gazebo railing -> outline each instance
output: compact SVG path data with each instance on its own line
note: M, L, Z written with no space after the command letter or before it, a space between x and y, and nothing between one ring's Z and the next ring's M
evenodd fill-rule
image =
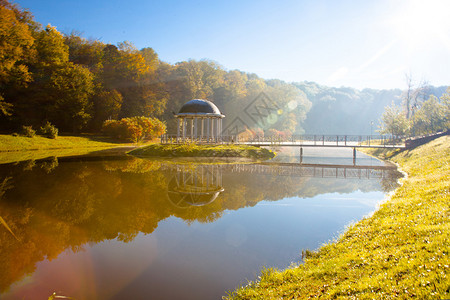
M219 136L211 137L202 137L198 136L196 137L186 136L187 137L178 136L175 134L165 134L160 137L162 144L182 144L186 143L207 144L230 144L239 142L238 136L234 135Z

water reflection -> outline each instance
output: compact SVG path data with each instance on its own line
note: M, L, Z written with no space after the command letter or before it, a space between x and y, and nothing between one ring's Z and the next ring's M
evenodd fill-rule
M159 271L153 274L148 270L138 269L161 285L164 270L175 269L177 274L181 272L179 266L187 264L186 260L175 264L192 247L198 258L188 257L198 265L206 264L206 279L214 269L225 277L224 269L231 268L226 278L222 277L215 282L214 290L204 298L211 299L211 295L221 295L227 289L248 278L263 265L284 263L294 258L291 252L283 254L271 246L285 242L272 239L284 236L286 232L273 231L286 221L290 229L294 226L288 217L275 216L273 210L265 211L260 207L255 214L236 219L239 214L248 213L244 208L252 208L262 201L268 203L292 197L309 198L323 194L336 193L369 192L383 190L388 191L395 188L399 173L392 170L380 169L352 169L345 167L300 166L289 164L266 165L262 164L193 164L182 162L126 158L100 160L91 158L69 158L22 162L0 166L0 264L1 268L0 291L2 298L21 298L32 292L32 297L46 298L58 287L51 287L67 271L63 268L48 278L46 289L31 290L19 287L26 284L25 275L32 276L40 262L46 265L68 251L78 253L104 241L134 244L133 248L139 247L140 239L136 238L140 233L153 235L160 224L165 224L159 234L176 218L196 228L197 224L208 224L214 222L216 227L225 226L223 240L215 239L216 232L207 238L191 237L192 243L185 247L170 246L174 237L182 231L178 229L158 239L161 250L155 251L171 258L171 262L162 263L163 258L152 260L152 266ZM112 276L106 267L95 268L99 278L108 278ZM315 232L313 245L323 242L323 236ZM265 227L254 220L265 215ZM261 227L265 230L258 242L251 240L260 234ZM117 278L103 284L106 290ZM210 256L209 263L221 265L208 267L205 261ZM197 289L202 289L201 276L197 273L199 281ZM281 218L277 225L266 221ZM211 253L220 253L220 261L213 257ZM183 255L177 252L170 256L174 249L185 251ZM101 257L107 257L108 250L103 249ZM293 245L294 251L300 251L302 246ZM300 240L301 232L291 232ZM341 223L347 224L350 219L341 219ZM222 218L226 212L238 212L234 213ZM241 256L236 256L236 249L240 249ZM192 273L192 269L186 268L186 274ZM192 299L199 299L197 294L192 294ZM182 291L181 285L173 288ZM314 225L307 230L312 233ZM152 293L159 288L156 284ZM331 234L337 230L331 228ZM150 292L137 289L144 293Z
M176 173L169 182L167 192L170 202L175 206L179 208L185 208L191 206L201 206L209 204L215 200L224 189L222 186L222 168L218 165L201 165L194 167L189 167L185 165L176 166Z

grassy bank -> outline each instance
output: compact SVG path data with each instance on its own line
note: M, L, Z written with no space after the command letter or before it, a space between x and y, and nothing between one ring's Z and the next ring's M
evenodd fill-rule
M402 299L406 298L429 299L450 299L450 262L449 258L450 242L450 137L446 136L414 149L401 152L384 152L380 150L374 151L370 154L386 157L399 164L409 175L402 186L395 191L390 200L385 203L371 216L351 226L336 242L325 245L315 252L304 251L304 263L300 266L282 271L268 269L262 272L259 280L231 293L228 299L307 299L311 298L330 299Z
M51 139L40 136L36 136L32 138L22 136L0 135L0 152L22 151L35 150L82 148L116 147L123 145L131 145L131 143L123 143L117 142L106 137L96 136L59 136L55 139Z
M44 157L55 156L84 155L95 151L118 147L131 146L134 144L117 142L107 137L95 136L60 136L56 139L49 139L44 137L38 136L31 138L20 136L4 135L0 135L0 163L5 163L24 160L46 158Z
M151 157L245 157L259 159L267 159L275 157L275 153L267 149L244 145L208 145L186 144L175 145L154 144L146 146L131 151L129 154L138 156Z

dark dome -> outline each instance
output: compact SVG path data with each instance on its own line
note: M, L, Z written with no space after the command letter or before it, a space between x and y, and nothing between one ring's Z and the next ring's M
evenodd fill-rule
M215 104L210 101L206 100L199 99L195 99L189 101L182 106L178 114L208 114L221 115L220 111Z
M188 184L183 184L179 182L175 175L169 182L167 192L168 198L171 203L176 206L180 208L186 208L190 206L203 206L212 203L219 195L225 189L220 186L210 186L212 187L190 185ZM200 178L198 178L197 182L200 182Z

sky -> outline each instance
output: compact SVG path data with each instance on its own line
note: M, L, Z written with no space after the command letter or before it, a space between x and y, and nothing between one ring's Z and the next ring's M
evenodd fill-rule
M20 7L28 9L39 23L45 25L50 24L63 33L80 32L86 38L97 39L105 43L115 44L125 41L132 42L137 48L152 47L163 62L174 63L191 59L208 59L217 62L226 70L238 69L245 72L254 73L265 79L279 79L289 82L313 81L326 86L381 89L406 88L406 75L411 76L417 84L423 81L435 86L450 85L450 0L281 0L277 1L257 0L194 0L188 1L168 0L14 0Z

